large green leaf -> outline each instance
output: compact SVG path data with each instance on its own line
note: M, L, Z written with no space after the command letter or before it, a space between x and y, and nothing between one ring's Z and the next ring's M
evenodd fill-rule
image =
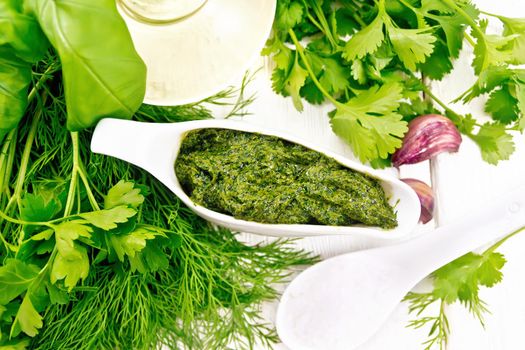
M0 0L0 45L9 45L13 49L17 56L29 63L33 63L43 58L49 47L49 43L38 23L34 17L24 13L22 7L23 2L19 0Z
M16 126L24 114L27 104L28 87L31 80L31 64L41 59L49 47L49 43L34 17L24 13L22 7L22 2L18 0L0 0L0 142L7 132Z
M31 67L29 63L25 62L15 55L14 50L10 47L6 45L0 47L0 142L7 132L16 126L22 117L27 106L27 99L28 89L31 79Z
M43 317L38 313L33 304L28 294L26 294L15 317L14 321L11 328L10 337L16 337L21 331L30 336L30 337L34 337L38 333L38 329L42 328L43 324Z
M35 15L48 39L58 52L61 60L68 117L67 125L70 130L79 130L93 125L100 119L108 116L122 118L130 118L142 103L145 91L146 67L135 50L127 27L117 11L114 0L27 0L26 10Z
M29 265L22 261L15 259L8 259L4 265L0 267L0 305L5 305L25 291L33 281L39 272L39 268L34 265Z

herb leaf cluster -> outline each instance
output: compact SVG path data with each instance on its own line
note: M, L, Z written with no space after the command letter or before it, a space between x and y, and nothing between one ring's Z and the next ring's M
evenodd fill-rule
M468 0L379 0L325 1L307 0L299 1L279 0L272 35L262 53L271 57L275 64L272 80L274 91L285 96L291 96L295 106L300 112L303 108L303 99L313 104L320 104L327 100L335 106L330 118L333 131L349 144L358 158L376 164L383 163L400 146L409 121L416 115L437 112L447 115L462 132L478 144L484 160L492 164L509 158L515 149L510 131L523 131L525 107L525 81L522 70L513 66L524 63L525 20L509 18L482 12ZM459 57L464 41L474 48L473 70L477 77L476 83L456 100L466 103L482 95L489 95L485 110L493 119L483 124L476 123L471 115L459 115L438 99L419 78L424 77L434 80L440 80L453 70L453 61ZM497 35L487 33L488 18L503 22L504 31ZM421 100L421 93L425 93L436 106Z
M271 344L277 340L274 329L261 318L260 309L262 302L276 298L277 293L271 285L287 279L289 267L315 262L304 252L293 250L286 241L280 240L267 245L247 246L239 242L231 231L215 228L189 210L165 187L145 172L117 159L90 153L90 131L71 132L64 128L67 106L58 56L51 52L33 67L29 106L21 123L9 132L1 144L0 163L0 348L19 349L96 348L151 349L164 345L170 348L252 348L255 343ZM140 121L172 122L210 117L210 112L200 105L163 108L143 105L133 116Z
M409 303L409 312L415 314L417 318L409 322L408 327L417 328L430 327L427 340L423 344L426 350L437 348L442 349L446 346L450 329L446 314L446 306L458 302L465 306L472 315L478 319L482 326L484 326L484 314L489 312L488 305L479 297L480 287L486 287L491 288L502 281L503 277L502 270L506 263L505 257L496 250L510 238L523 231L523 227L500 240L481 253L470 252L440 268L431 275L433 286L431 291L422 293L411 292L407 294L404 300ZM436 316L423 316L427 309L434 304L439 304L439 310Z
M64 92L67 108L67 126L70 130L77 131L94 125L99 120L107 115L129 119L142 103L145 91L146 67L136 52L126 25L118 12L114 0L69 0L63 1L43 0L5 0L0 3L0 12L3 16L0 20L0 140L20 121L32 97L28 93L32 78L31 70L32 65L43 59L50 47L54 48L61 59L64 84Z

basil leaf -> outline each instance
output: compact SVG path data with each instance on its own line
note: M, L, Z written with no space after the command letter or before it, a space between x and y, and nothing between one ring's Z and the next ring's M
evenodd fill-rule
M136 52L126 25L117 10L114 0L27 0L26 9L36 17L48 39L58 52L61 60L68 116L67 125L70 130L76 131L93 125L100 119L107 116L129 119L142 103L145 92L146 67Z
M49 47L49 43L35 18L23 12L22 6L23 2L18 0L2 0L0 3L0 45L9 45L13 49L17 56L29 63L33 63L43 58Z
M14 51L10 46L0 46L0 142L6 133L16 126L22 117L27 106L27 92L31 79L31 67L29 63L22 61L19 57L15 55Z

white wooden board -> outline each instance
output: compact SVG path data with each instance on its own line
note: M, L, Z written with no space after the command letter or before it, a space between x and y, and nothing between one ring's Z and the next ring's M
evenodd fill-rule
M481 160L479 151L472 141L465 138L458 154L440 156L430 164L426 162L401 168L398 176L418 178L428 183L432 180L436 194L439 225L446 225L498 195L525 181L525 138L519 134L516 138L517 150L511 160L502 163L496 167L487 164ZM504 244L500 250L507 257L508 262L504 269L504 281L492 289L482 289L481 296L488 304L492 314L486 316L485 330L460 304L447 307L447 313L452 331L447 350L511 350L524 348L522 334L525 326L525 233ZM244 117L248 122L269 126L313 140L335 152L354 158L351 151L331 130L326 113L332 109L331 105L313 106L306 104L302 114L296 111L290 99L276 95L271 89L271 67L262 59L253 69L262 68L256 75L248 90L257 94L257 100L248 108L252 115ZM383 328L366 344L358 350L423 350L422 342L426 339L428 329L417 330L406 328L409 318L407 304L400 304ZM324 258L352 251L381 245L385 242L343 237L317 237L298 240L296 245ZM471 50L467 49L456 64L457 68L449 78L433 85L433 91L447 102L469 87L474 80L470 63L472 57ZM525 2L517 0L475 0L476 4L484 10L512 17L525 17ZM458 111L483 116L483 98L468 107L454 106ZM264 312L269 322L274 320L277 302L265 305ZM244 233L240 238L249 243L264 241L268 238ZM435 221L419 226L414 235L433 229ZM284 344L278 344L276 350L288 350ZM419 288L428 288L428 281L424 281Z

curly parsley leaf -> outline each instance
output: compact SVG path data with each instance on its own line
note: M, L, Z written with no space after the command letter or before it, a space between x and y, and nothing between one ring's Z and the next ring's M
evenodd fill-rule
M43 324L43 317L37 312L30 299L29 294L26 294L21 303L11 328L10 337L16 337L21 331L28 335L28 336L33 337L38 334L38 329L42 328Z
M341 93L349 87L349 81L350 73L347 67L342 66L339 60L333 57L324 57L312 51L306 51L305 54L310 63L314 73L325 90L332 95Z
M374 53L384 41L385 37L383 32L385 11L380 11L374 20L366 27L351 37L351 39L346 42L343 53L343 57L349 61L353 61L357 58L361 59L368 54Z
M416 64L425 62L426 58L432 54L434 47L433 43L436 41L436 37L430 33L428 28L414 29L406 29L398 28L393 25L387 25L389 37L395 51L398 55L400 59L409 70L416 71Z
M477 75L492 65L496 66L512 62L514 59L513 52L509 45L511 45L518 36L516 35L505 36L480 34L476 32L473 33L477 40L474 49L474 53L475 57L472 63L476 74Z
M501 160L508 160L515 149L515 147L512 136L507 133L504 125L495 123L486 123L480 127L480 129L477 134L472 134L468 136L475 141L480 148L482 154L482 158L489 163L496 165Z
M51 220L62 208L61 202L55 197L45 196L42 194L38 194L26 193L21 201L20 212L20 216L23 220L28 221L39 222L43 222Z
M24 292L38 275L39 269L37 266L29 264L17 259L8 259L0 269L0 305L5 305Z
M305 84L300 90L300 95L304 98L310 103L315 105L316 104L321 104L325 99L324 95L323 94L317 87L310 78L307 78Z
M108 209L79 214L80 217L84 219L91 224L106 231L117 228L118 224L127 222L129 218L133 217L137 212L136 210L124 205L119 205L119 206Z
M512 50L513 58L511 61L512 64L518 65L525 64L525 18L511 18L500 16L498 18L503 22L504 26L504 30L503 35L510 37L511 36L516 36L512 44Z
M299 65L297 52L291 66L288 71L282 70L276 70L272 76L273 86L274 90L286 96L291 96L295 107L299 111L303 111L303 106L300 94L300 90L304 85L308 76L308 72Z
M128 205L135 208L142 204L144 201L144 197L141 193L140 189L135 187L134 183L128 181L120 180L117 184L110 189L107 194L104 198L104 209L110 209L119 206L124 205Z
M302 3L297 1L287 0L282 0L277 2L275 24L280 30L285 31L293 27L302 22L304 15L304 9Z
M339 105L331 121L334 132L340 136L351 145L356 156L363 162L378 158L385 158L397 148L401 146L401 139L408 129L407 124L397 112L399 101L402 97L402 86L397 83L389 83L380 87L374 86L351 99L345 105Z
M112 235L110 239L112 247L116 254L118 259L123 262L125 256L134 257L137 252L139 252L146 247L146 241L153 239L157 236L152 232L144 228L137 228L136 230L128 234L122 235Z
M519 118L519 113L518 102L514 96L513 97L511 93L507 84L499 89L494 91L490 94L489 98L486 103L485 107L485 111L491 114L493 119L500 122L504 124L509 124Z
M499 242L481 254L471 253L466 254L435 271L432 275L433 281L433 290L425 293L408 293L404 300L409 303L409 312L417 314L418 318L410 321L409 326L415 328L420 328L428 325L430 328L428 341L424 341L425 349L429 350L435 345L442 345L446 343L450 328L444 310L444 306L459 301L468 308L471 313L483 323L483 314L488 312L487 306L479 297L480 286L491 287L500 282L503 276L502 269L506 262L504 256L493 250L501 243ZM439 316L422 316L423 312L431 305L437 302L440 304Z
M80 220L73 220L60 223L54 227L56 243L59 254L60 254L66 257L70 255L70 254L75 255L74 248L74 241L81 237L87 238L91 237L92 228L86 225L88 221Z
M419 67L423 74L431 79L436 80L440 80L446 75L452 71L453 67L452 61L451 61L447 47L440 41L437 41L434 45L434 49L431 55L424 62L419 65Z
M64 284L68 289L70 291L76 286L81 279L84 279L88 276L90 264L86 248L73 242L73 246L68 251L66 256L60 253L55 257L51 272L51 283L56 283L57 280L65 279Z

